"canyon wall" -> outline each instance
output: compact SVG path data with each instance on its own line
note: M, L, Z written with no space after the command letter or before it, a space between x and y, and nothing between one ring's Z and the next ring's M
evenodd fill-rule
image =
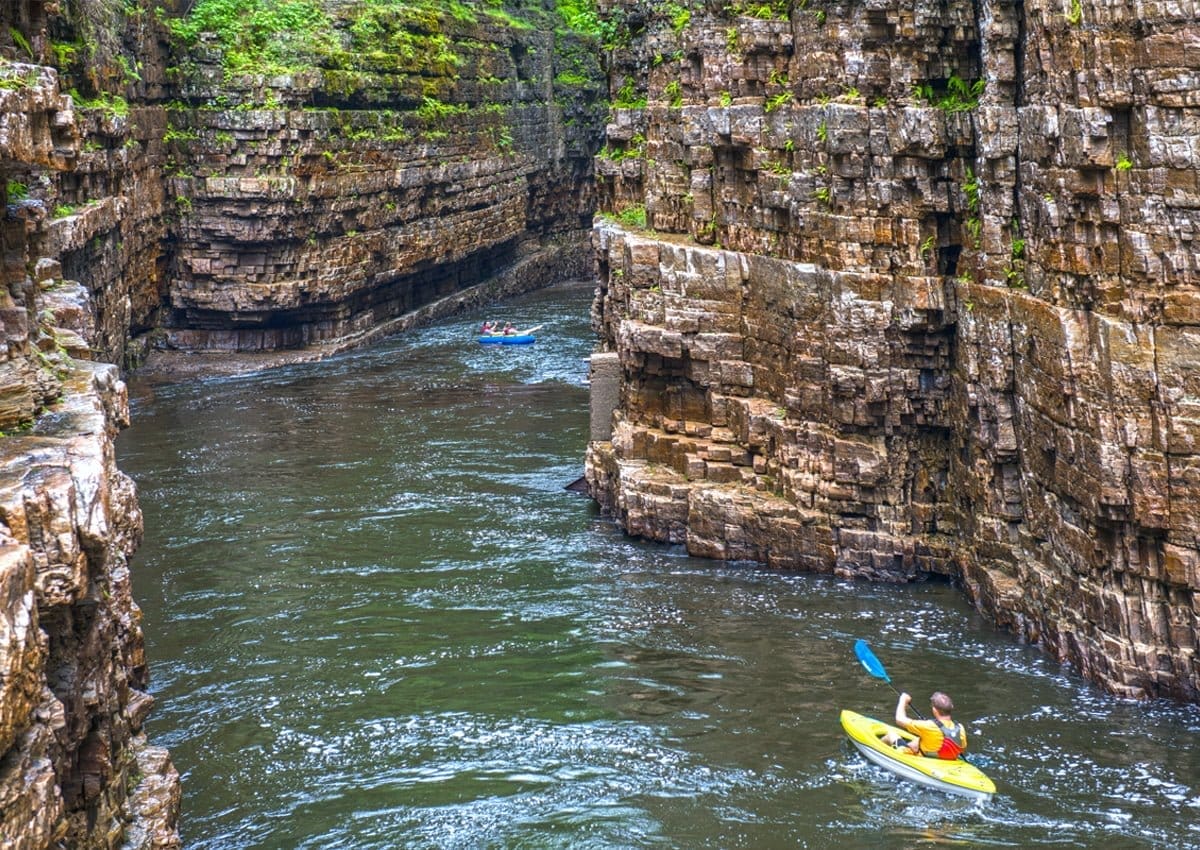
M248 3L232 22L261 41L248 52L213 20L190 32L186 23L231 5L120 0L18 0L0 5L0 313L4 336L0 354L0 850L176 848L181 783L166 751L149 744L141 728L152 706L139 612L131 592L130 558L143 532L134 484L113 463L113 437L129 418L120 368L175 355L196 370L263 365L273 353L318 357L469 305L591 271L592 156L599 147L606 95L594 43L564 30L552 4L307 3L308 21L278 18L297 5ZM237 63L234 51L277 60L254 68ZM301 37L302 25L319 35L319 51Z
M0 224L0 317L5 332L0 367L0 848L34 850L62 846L89 848L177 848L180 779L165 750L149 744L141 727L151 708L139 610L132 597L129 561L143 530L134 485L115 465L113 439L128 418L125 388L117 367L100 361L117 361L147 299L164 230L152 158L141 156L157 137L151 110L116 109L114 101L77 103L48 59L54 33L73 25L50 17L41 2L6 3L0 21L0 170L5 214ZM93 56L97 73L137 39L136 29L112 26ZM110 26L115 21L98 19L79 26Z
M938 574L959 583L980 610L1117 694L1200 700L1197 642L1200 349L1200 255L1194 242L1200 223L1200 56L1190 7L1089 2L862 2L650 4L610 0L606 9L628 37L614 55L611 88L616 104L596 167L604 218L595 229L601 281L593 316L604 349L619 356L622 383L611 438L590 444L586 474L594 497L632 533L685 545L693 554L900 583Z
M329 4L328 33L313 33L314 45L286 71L229 69L229 54L201 40L167 71L176 82L176 96L165 104L168 190L180 218L163 322L169 347L193 351L258 351L344 347L403 327L418 308L442 303L444 312L591 272L592 164L606 110L606 92L593 43L554 26L550 9L522 9L518 18L496 5L380 4L346 7Z

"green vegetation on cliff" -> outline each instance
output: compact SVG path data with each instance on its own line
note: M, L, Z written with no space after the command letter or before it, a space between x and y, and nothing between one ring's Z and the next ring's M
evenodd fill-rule
M311 64L317 55L335 49L332 21L317 0L285 0L279 3L268 0L199 0L185 17L172 19L167 23L172 35L189 45L197 43L204 34L211 34L223 50L225 66L232 71L269 73Z
M186 47L208 44L219 48L226 73L272 75L317 67L343 69L358 67L365 60L420 67L441 74L452 74L459 63L451 37L472 27L501 27L524 30L546 22L547 13L541 4L493 0L356 0L342 3L331 0L198 0L185 14L166 20L171 35Z
M595 37L608 47L616 41L619 29L618 23L613 19L605 20L600 17L595 0L557 0L556 7L560 15L570 29Z

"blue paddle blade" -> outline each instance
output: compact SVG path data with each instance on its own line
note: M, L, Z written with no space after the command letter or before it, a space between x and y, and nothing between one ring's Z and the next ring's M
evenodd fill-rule
M860 639L855 642L854 648L856 656L864 668L869 674L890 684L890 679L885 669L881 663L864 640Z

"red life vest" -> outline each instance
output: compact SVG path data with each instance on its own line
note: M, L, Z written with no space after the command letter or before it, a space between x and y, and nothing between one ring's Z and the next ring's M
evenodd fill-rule
M935 718L934 722L942 732L943 738L941 745L936 754L936 758L950 760L958 759L966 749L962 742L965 742L965 735L962 725L957 723L952 727L947 727Z

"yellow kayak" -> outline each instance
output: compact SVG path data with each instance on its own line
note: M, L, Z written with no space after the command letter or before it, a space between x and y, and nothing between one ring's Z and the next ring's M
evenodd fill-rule
M950 760L914 755L905 750L898 750L882 742L881 737L889 731L910 740L916 737L907 732L878 720L844 709L841 713L841 724L856 748L872 762L891 771L904 778L939 791L966 796L981 802L987 802L995 792L995 785L985 774L973 765L962 759Z

